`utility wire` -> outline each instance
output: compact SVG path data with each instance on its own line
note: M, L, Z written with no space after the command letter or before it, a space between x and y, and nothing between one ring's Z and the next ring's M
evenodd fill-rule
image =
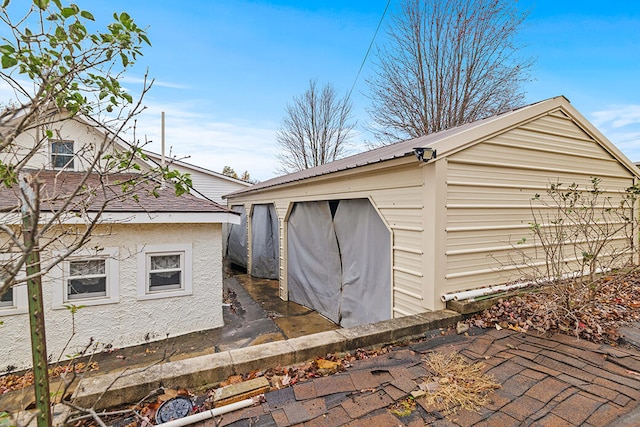
M353 83L349 91L347 96L347 100L349 100L352 93L367 59L370 52L375 41L377 35L388 10L391 0L387 0L387 3L384 10L372 39L366 52Z

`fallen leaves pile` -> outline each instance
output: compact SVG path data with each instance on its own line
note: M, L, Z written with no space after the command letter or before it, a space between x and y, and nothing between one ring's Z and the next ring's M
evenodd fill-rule
M426 357L425 365L432 374L420 387L426 392L420 399L425 399L428 405L444 415L451 415L462 409L467 409L473 411L477 410L488 403L488 394L501 386L494 381L493 377L484 373L485 364L481 363L470 363L462 356L457 353L446 354L435 352Z
M29 371L22 375L8 374L9 375L0 376L0 394L8 393L8 392L21 389L29 386L33 384L34 380L33 371ZM63 376L72 372L75 366L75 372L79 373L98 370L99 368L97 362L91 362L89 363L77 363L73 365L61 365L49 368L49 378L51 379Z
M616 345L621 337L617 329L624 324L640 320L640 271L603 276L593 287L584 286L568 283L561 293L551 286L541 287L529 293L523 293L513 297L500 299L497 304L469 319L469 324L482 328L496 327L519 331L558 332L567 334L592 341ZM591 290L597 289L595 296Z

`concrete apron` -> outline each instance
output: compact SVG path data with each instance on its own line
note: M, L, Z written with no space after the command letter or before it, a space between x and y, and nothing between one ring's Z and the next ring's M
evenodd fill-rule
M161 387L170 388L183 388L195 390L213 386L225 380L230 376L248 373L254 370L264 370L271 367L299 364L330 353L352 351L357 349L378 346L412 338L424 337L425 332L454 325L462 318L461 314L450 310L442 310L393 319L376 323L348 328L322 332L281 341L272 342L174 361L128 371L85 378L78 384L73 398L76 405L101 409L113 407L139 401L152 391Z

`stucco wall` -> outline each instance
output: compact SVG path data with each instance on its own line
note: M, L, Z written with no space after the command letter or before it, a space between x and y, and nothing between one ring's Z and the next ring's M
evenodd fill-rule
M120 283L118 303L90 306L80 309L75 316L75 333L68 348L63 351L63 347L72 335L72 316L66 308L53 309L53 287L61 287L60 270L54 270L46 275L43 284L48 352L54 362L62 355L72 354L88 343L91 337L98 342L119 347L129 346L196 331L223 326L222 299L221 224L120 224L111 226L109 235L101 238L95 237L88 246L117 247L119 251L118 267ZM143 300L138 298L137 271L138 262L137 257L139 245L188 244L192 244L192 295ZM0 321L5 322L0 327L0 369L4 370L9 365L21 368L29 366L31 359L28 318L26 313L8 316L0 316ZM106 231L104 228L95 232L94 236ZM82 305L82 300L76 300L75 305Z

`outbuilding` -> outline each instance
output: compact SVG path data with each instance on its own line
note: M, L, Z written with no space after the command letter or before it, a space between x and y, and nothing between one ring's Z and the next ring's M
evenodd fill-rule
M601 188L613 195L634 185L640 175L637 167L564 98L560 96L437 133L390 145L299 172L275 178L227 195L228 206L244 215L243 224L232 227L228 246L238 263L244 262L251 274L280 279L280 296L313 308L344 327L444 308L443 295L521 280L522 269L509 267L509 254L515 242L530 233L532 198L557 182L587 186L597 177Z

